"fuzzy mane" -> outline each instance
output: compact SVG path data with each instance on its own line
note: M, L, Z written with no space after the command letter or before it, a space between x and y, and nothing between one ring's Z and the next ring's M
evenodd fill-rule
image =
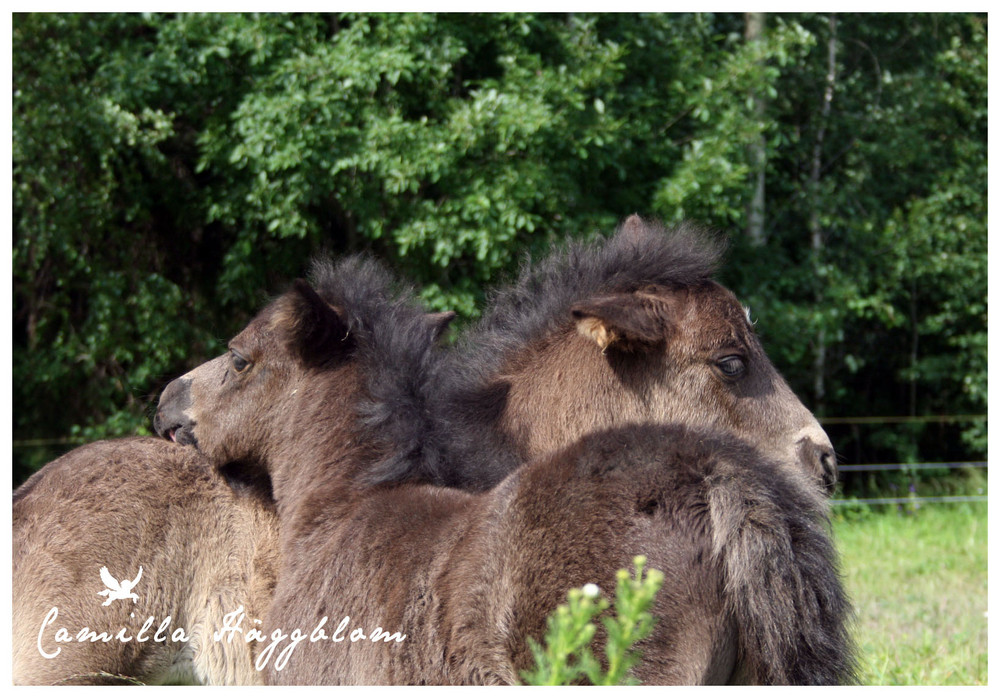
M339 311L347 323L355 344L354 357L360 362L366 382L366 395L359 405L359 428L363 437L379 444L386 458L365 472L364 479L370 484L408 479L410 466L425 462L422 434L430 430L429 415L425 407L425 396L431 391L432 363L438 355L433 350L437 334L437 327L415 297L412 287L402 284L383 266L368 256L356 255L334 262L328 259L314 260L309 279L320 297Z
M570 307L575 303L604 293L633 291L648 285L691 286L711 278L725 249L720 238L688 224L667 232L660 224L642 222L635 216L620 227L614 237L589 243L574 242L538 263L525 259L516 282L493 295L484 317L438 360L424 362L421 368L434 374L417 379L415 370L412 391L427 390L421 399L418 392L381 393L389 402L375 410L383 425L395 419L393 454L372 471L372 483L410 479L477 490L490 488L520 464L516 450L492 427L503 408L506 394L495 380L505 362L537 340L565 326L571 319Z
M572 242L564 249L535 264L526 258L515 283L493 294L483 318L464 338L458 361L462 364L460 373L474 372L489 381L509 357L538 339L566 325L570 318L570 308L574 303L609 293L634 291L648 285L691 286L709 280L718 267L724 248L721 239L688 223L667 232L659 223L643 222L626 231L627 223L620 226L613 237L588 243Z

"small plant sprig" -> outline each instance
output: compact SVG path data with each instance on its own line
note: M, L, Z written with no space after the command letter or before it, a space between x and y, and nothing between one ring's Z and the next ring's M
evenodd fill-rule
M600 619L607 632L606 653L606 670L589 649L596 632L595 618L611 607L594 583L569 591L567 604L559 606L548 619L544 648L532 638L527 639L535 660L535 669L522 672L522 677L528 685L565 685L575 683L583 678L595 685L613 685L638 683L628 672L640 659L639 653L631 648L634 644L647 636L653 627L654 620L649 610L657 592L663 584L664 574L658 570L650 569L643 578L643 569L647 561L645 556L636 556L633 561L636 571L633 579L626 570L618 570L614 608L616 617L606 615Z

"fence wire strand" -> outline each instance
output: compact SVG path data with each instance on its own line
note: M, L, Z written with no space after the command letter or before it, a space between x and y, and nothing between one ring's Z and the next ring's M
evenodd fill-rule
M910 497L886 498L856 499L834 499L830 502L832 506L845 505L888 505L938 503L987 502L988 498L986 495L970 495L968 496Z

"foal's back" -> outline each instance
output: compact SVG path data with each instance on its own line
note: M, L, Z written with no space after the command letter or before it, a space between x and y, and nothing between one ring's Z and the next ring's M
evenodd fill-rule
M276 556L277 521L271 507L257 494L235 492L197 452L156 438L134 438L98 442L76 449L47 465L13 494L13 578L14 682L32 684L117 682L131 678L147 682L183 680L217 683L259 683L248 644L217 642L211 636L226 614L244 605L249 618L260 617L271 592ZM138 599L109 597L100 571L103 566L117 582L132 581L143 570L132 591ZM75 638L82 628L116 637L121 628L129 641L79 642ZM153 640L155 632L169 614L166 643ZM179 627L192 639L188 642L168 640ZM66 627L73 642L56 642L58 629ZM149 616L155 622L140 636Z
M465 604L454 624L484 633L503 618L506 629L505 650L517 672L533 664L525 637L542 638L547 615L565 599L566 590L592 582L613 597L616 569L631 568L634 555L646 555L649 566L666 574L652 613L658 619L651 635L640 646L645 660L634 670L637 678L649 684L761 683L823 684L851 682L854 668L853 650L847 632L849 605L839 577L836 555L826 525L826 500L813 481L760 457L753 449L730 437L674 426L631 426L590 434L568 448L524 466L496 489L506 503L488 535L488 542L455 549L445 585L454 589L478 581L492 604ZM490 652L478 633L466 633L461 650L470 658Z

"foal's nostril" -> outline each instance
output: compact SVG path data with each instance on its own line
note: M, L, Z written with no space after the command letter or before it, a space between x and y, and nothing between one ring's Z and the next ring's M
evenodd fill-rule
M832 450L826 449L822 449L819 457L824 487L826 488L828 492L832 493L838 480L838 472L836 456Z
M798 451L801 464L810 472L815 474L828 494L832 494L838 479L838 473L836 455L826 435L822 433L820 442L816 442L820 436L811 434L802 438L798 442Z

